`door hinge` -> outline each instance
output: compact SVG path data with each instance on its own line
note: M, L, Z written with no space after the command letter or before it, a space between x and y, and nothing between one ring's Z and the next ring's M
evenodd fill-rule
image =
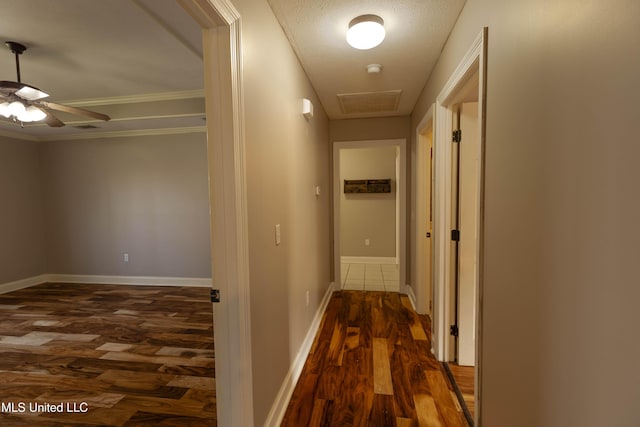
M451 233L451 240L454 241L460 241L460 231L458 230L452 230Z
M219 303L220 301L220 290L218 289L212 289L210 290L210 294L211 302L214 303Z
M450 335L455 336L453 337L458 337L459 333L458 325L450 325Z
M461 130L454 130L452 134L452 142L456 142L457 143L461 142Z

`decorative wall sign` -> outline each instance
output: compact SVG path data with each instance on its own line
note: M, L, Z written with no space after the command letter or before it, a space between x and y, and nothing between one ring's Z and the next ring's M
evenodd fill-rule
M366 180L344 180L344 193L391 193L391 179L368 179Z

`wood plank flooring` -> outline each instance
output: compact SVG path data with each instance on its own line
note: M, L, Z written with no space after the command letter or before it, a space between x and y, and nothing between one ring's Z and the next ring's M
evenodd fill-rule
M191 426L216 426L216 406L212 310L207 288L55 284L45 284L0 295L0 426L7 426Z
M397 293L384 292L339 291L333 294L285 415L282 427L319 426L442 427L468 426L441 366L430 352L430 328L428 318L415 314L407 297Z
M461 366L454 363L449 363L448 365L450 370L461 393L471 415L473 417L475 413L475 397L474 393L475 383L475 374L473 366Z

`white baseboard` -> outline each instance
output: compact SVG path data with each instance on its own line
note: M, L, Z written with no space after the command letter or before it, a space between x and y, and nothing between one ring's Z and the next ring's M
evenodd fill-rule
M22 289L48 282L47 275L41 275L19 280L6 283L0 284L0 294L11 292L17 290Z
M345 256L341 256L341 263L353 263L376 264L398 264L397 258L393 257L363 257Z
M328 288L317 310L314 318L299 350L282 384L270 411L264 424L267 427L275 427L280 426L292 395L305 363L310 351L319 328L321 321L335 288L335 283L331 283Z
M408 297L414 310L416 311L417 301L415 294L412 287L409 285L404 284L404 292Z
M165 286L180 286L203 287L212 287L212 282L211 278L194 278L172 277L136 276L121 276L99 275L76 275L54 274L47 275L49 282L60 283L108 284L117 285Z
M0 284L0 294L17 290L49 282L56 283L73 283L96 284L131 285L156 286L179 286L202 287L212 287L212 282L211 278L193 278L171 277L131 276L84 275L45 274L2 284Z

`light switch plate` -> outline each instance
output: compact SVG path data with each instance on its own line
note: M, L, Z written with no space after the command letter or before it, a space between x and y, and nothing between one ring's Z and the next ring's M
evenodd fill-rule
M281 241L281 231L280 224L276 224L275 227L275 243L276 245L280 245Z

